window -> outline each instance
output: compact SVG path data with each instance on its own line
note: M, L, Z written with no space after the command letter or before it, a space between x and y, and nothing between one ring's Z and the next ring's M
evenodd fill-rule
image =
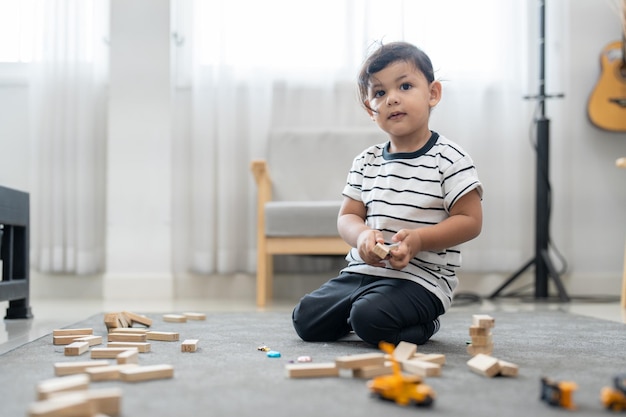
M0 0L0 63L26 63L32 60L34 29L34 2L31 0L22 0L18 1L10 0Z

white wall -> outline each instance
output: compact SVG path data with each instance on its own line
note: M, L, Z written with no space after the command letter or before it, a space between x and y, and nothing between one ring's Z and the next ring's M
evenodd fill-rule
M168 84L170 41L167 25L169 19L168 0L112 0L111 49L111 75L109 111L108 212L107 276L100 277L70 278L74 288L85 286L84 293L97 295L100 290L114 296L120 290L113 280L122 276L134 276L140 280L149 277L156 278L162 290L171 284L171 243L154 247L149 244L157 234L161 242L171 242L171 177L177 174L171 172L171 129L170 102L179 98L183 92L170 93ZM620 38L619 23L608 2L593 0L565 1L565 15L551 18L565 19L564 44L550 45L555 54L549 56L552 78L548 80L549 92L564 92L566 96L559 105L556 100L548 102L548 114L552 123L551 171L554 203L551 236L569 261L569 272L564 278L570 294L617 294L620 288L626 233L626 171L614 167L615 158L626 155L626 134L605 132L593 127L586 119L586 101L599 76L599 52L606 43ZM0 185L29 191L33 180L30 175L33 151L30 147L28 123L28 87L26 82L17 82L15 77L3 77L4 68L0 68ZM227 281L204 279L201 283L187 282L180 284L185 295L205 295L210 292L236 293ZM469 279L462 280L461 289L491 291L507 273L487 275L465 273ZM36 294L60 294L57 284L61 278L35 276L32 290ZM534 161L529 150L528 185L509 191L527 194L529 214L534 210ZM254 284L253 277L238 277L235 284L245 289ZM126 213L127 200L144 208L134 215ZM532 254L532 230L528 230L528 241L518 242ZM142 50L146 55L138 61L131 50ZM156 292L165 296L171 293L170 289ZM507 216L504 210L493 215ZM484 182L500 180L486 177ZM139 25L131 29L127 23ZM244 296L254 296L250 290Z

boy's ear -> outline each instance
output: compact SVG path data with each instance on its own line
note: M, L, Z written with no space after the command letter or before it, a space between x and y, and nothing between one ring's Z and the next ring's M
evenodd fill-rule
M432 107L436 106L441 99L442 95L442 86L440 81L435 80L431 83L430 88L430 96L429 103L431 107Z
M372 120L376 120L374 118L374 113L372 109L371 110L370 102L369 100L365 100L363 103L365 109Z

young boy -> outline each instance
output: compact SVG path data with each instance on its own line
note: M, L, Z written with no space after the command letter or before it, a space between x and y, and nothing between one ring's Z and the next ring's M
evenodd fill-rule
M423 51L406 42L394 42L379 47L364 63L358 81L360 98L368 114L389 137L388 142L370 147L355 158L342 193L344 197L337 223L340 236L353 247L346 258L350 262L338 276L302 298L293 311L293 324L299 336L305 341L333 341L345 336L352 330L364 341L376 345L383 340L397 345L401 340L422 345L439 329L439 317L450 307L458 280L454 272L461 262L459 245L478 236L482 226L482 188L471 157L457 144L429 129L429 112L441 101L442 85L435 79L431 61ZM373 251L377 243L394 245L383 260Z

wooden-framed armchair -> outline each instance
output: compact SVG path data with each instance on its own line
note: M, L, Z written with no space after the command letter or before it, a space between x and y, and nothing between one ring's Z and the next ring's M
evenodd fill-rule
M257 256L256 297L258 306L263 307L272 297L274 263L273 256L281 254L302 255L346 255L350 248L339 235L335 225L342 198L341 194L353 159L363 150L372 145L384 142L386 137L379 132L362 128L346 129L292 129L272 131L268 139L267 159L251 161L251 170L257 185Z

